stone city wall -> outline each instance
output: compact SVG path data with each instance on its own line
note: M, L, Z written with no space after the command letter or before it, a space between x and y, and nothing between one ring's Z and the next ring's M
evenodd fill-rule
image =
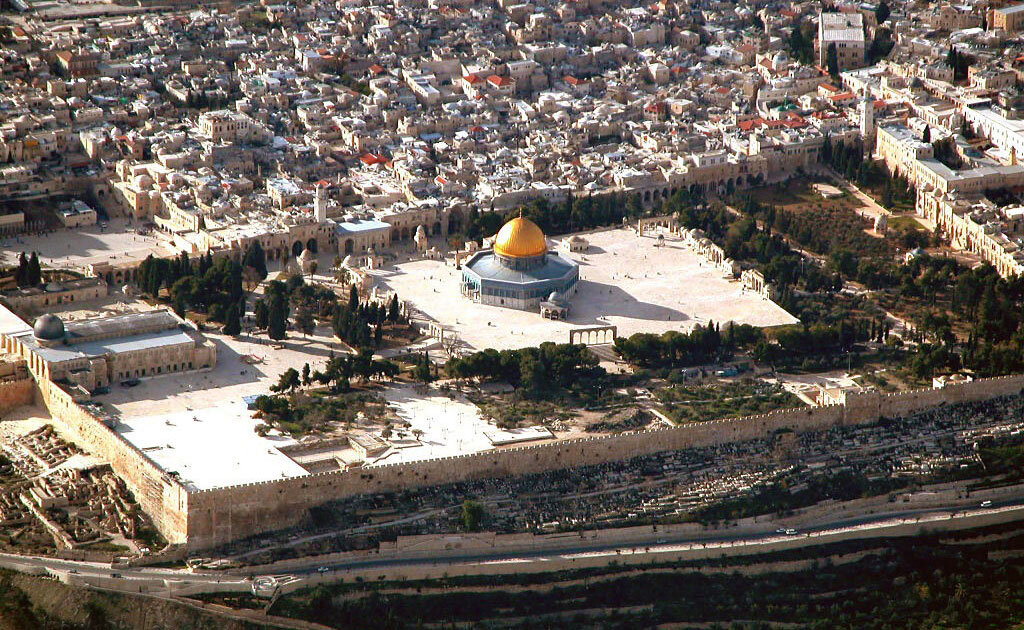
M707 446L759 438L782 428L797 431L822 430L833 426L875 423L880 417L895 417L942 404L989 399L996 396L1020 393L1024 385L1024 375L1015 375L934 389L894 394L867 392L848 395L845 405L785 410L760 415L624 434L558 442L416 462L376 466L188 493L188 545L192 549L214 546L267 531L301 525L311 507L353 495L541 472L618 460L664 451Z
M47 408L53 420L57 421L73 435L76 443L91 453L108 461L113 469L126 483L133 492L135 498L150 517L161 534L171 543L185 543L188 496L185 490L178 482L167 475L149 458L85 409L74 402L69 394L48 380L41 378L38 382L38 394L41 401Z
M0 382L0 413L5 413L10 410L21 406L34 404L36 392L35 382L30 378L20 378L22 379L9 380Z

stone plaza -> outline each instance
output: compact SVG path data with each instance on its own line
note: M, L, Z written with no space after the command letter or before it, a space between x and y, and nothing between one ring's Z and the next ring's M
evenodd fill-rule
M571 301L571 310L565 321L546 319L534 312L477 303L459 293L461 272L450 261L416 260L372 271L380 287L394 291L413 306L419 315L440 325L471 349L508 349L533 346L545 341L568 343L570 329L616 325L618 337L640 333L661 333L669 330L688 331L698 324L735 322L767 327L797 323L797 319L774 303L750 291L744 291L739 280L725 277L721 269L707 262L673 236L665 233L663 241L651 232L640 238L632 229L620 228L584 234L590 246L585 252L562 253L580 264L578 288Z

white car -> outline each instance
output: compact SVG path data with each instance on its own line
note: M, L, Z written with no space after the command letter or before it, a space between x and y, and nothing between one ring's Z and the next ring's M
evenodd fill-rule
M992 501L990 500L985 500L987 501L983 501L980 505L980 507L985 508L991 507L992 505Z
M317 569L318 574L319 573L325 573L329 571L329 568L327 567L322 566Z
M790 529L786 529L784 533L789 536L793 536L798 534L798 532L796 529L788 528Z

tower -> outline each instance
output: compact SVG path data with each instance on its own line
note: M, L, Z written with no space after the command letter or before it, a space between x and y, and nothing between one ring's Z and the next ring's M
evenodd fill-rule
M328 185L325 181L321 181L316 184L315 190L314 207L314 217L317 223L322 223L326 221L327 197L327 191Z
M873 153L874 147L875 126L874 117L874 105L871 97L864 97L858 105L859 115L860 132L864 141L864 145L868 149L869 153Z

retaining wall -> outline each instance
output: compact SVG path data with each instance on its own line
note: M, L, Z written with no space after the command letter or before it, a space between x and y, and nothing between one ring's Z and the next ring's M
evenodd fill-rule
M193 492L188 495L187 536L190 549L214 546L264 532L300 525L307 517L309 508L353 495L540 472L620 460L652 453L756 439L779 429L802 431L820 430L839 425L871 424L883 416L893 417L944 404L988 399L996 396L1020 393L1024 385L1024 375L1016 375L933 389L895 394L871 392L847 395L846 405L785 410L760 415L602 437L574 440L423 461L313 474L307 476Z
M211 547L261 533L299 525L307 518L309 508L354 495L541 472L620 460L658 452L708 446L763 437L776 430L787 429L799 432L875 422L881 417L895 417L943 404L989 399L996 396L1020 393L1024 385L1024 374L893 395L870 392L848 395L844 405L784 410L760 415L608 436L558 442L430 460L323 473L259 483L190 492L163 472L152 460L71 399L65 391L42 378L38 383L38 395L56 421L60 421L87 450L107 460L133 491L137 500L169 543L187 544L190 550ZM24 395L23 384L11 388L12 398Z

